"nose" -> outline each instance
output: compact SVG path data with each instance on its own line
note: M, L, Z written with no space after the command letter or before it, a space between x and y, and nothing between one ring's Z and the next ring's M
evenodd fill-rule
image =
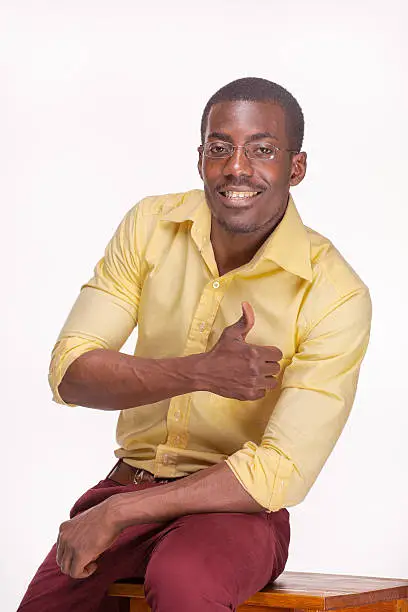
M226 162L224 166L224 175L235 176L237 177L245 175L248 176L253 176L253 168L250 160L246 155L244 147L237 147L234 151L231 157L227 158Z

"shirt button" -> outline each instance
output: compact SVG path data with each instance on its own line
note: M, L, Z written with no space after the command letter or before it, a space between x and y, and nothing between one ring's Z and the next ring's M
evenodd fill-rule
M219 288L220 284L218 281L214 281L212 285L215 289Z
M199 328L202 333L205 330L206 324L203 322L201 322Z
M180 436L176 436L174 439L175 444L179 444L180 442Z
M170 463L170 459L169 455L165 454L166 455L163 455L162 461L164 465L166 465Z
M177 422L180 418L181 414L180 410L176 410L174 414L174 418Z

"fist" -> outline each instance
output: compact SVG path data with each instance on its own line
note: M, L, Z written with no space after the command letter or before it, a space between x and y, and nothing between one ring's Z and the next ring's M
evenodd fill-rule
M253 308L248 302L242 302L242 317L232 325L224 329L218 341L211 351L205 354L204 379L207 383L207 390L222 396L242 400L255 400L264 397L267 391L276 387L277 383L275 376L279 375L280 368L279 361L283 356L279 348L272 346L262 346L247 344L245 338L254 325L255 319Z

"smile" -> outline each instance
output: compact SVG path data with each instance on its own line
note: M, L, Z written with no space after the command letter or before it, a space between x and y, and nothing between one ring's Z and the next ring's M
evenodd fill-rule
M219 192L223 197L236 200L239 199L249 199L254 197L260 194L262 192L252 191L254 192L247 191L243 192L241 191L222 191L224 192Z

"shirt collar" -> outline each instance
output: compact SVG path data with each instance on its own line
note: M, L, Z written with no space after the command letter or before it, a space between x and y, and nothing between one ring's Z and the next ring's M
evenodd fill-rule
M290 195L285 215L277 227L262 246L257 255L257 260L266 259L273 261L287 271L308 281L312 281L312 271L310 255L310 242L308 233L300 217L291 195ZM193 222L191 232L199 247L210 240L211 218L211 213L206 201L204 191L200 190L193 190L184 194L181 204L164 215L162 220L180 223L190 220Z
M289 272L309 281L313 278L310 252L311 248L309 236L307 230L302 221L291 195L290 194L288 205L284 217L265 243L264 257L273 261Z

